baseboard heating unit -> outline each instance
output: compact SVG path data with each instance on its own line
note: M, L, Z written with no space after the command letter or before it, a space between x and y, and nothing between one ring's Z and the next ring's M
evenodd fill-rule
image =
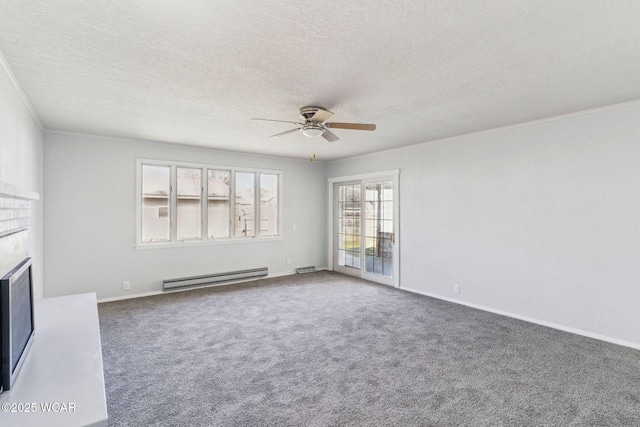
M315 272L316 270L315 266L310 266L306 267L296 268L296 272L299 274L303 274L308 273Z
M265 277L268 275L268 267L263 268L249 269L245 270L189 277L165 280L163 280L163 291L168 291L188 287L207 285L216 285L225 283Z

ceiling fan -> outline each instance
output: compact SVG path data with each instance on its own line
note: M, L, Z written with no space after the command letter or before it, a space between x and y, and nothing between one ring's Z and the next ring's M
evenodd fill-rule
M299 122L279 120L263 119L255 118L251 120L291 123L301 126L300 127L270 136L271 137L281 136L300 131L306 136L310 138L315 138L321 136L329 142L337 141L339 138L332 132L328 129L340 129L363 130L372 131L376 129L376 124L345 123L333 122L326 122L335 114L323 108L315 106L308 106L300 109L299 117L304 121Z

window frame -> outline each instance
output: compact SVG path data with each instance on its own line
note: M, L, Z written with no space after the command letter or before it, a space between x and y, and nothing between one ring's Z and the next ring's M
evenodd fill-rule
M162 248L256 242L275 241L283 239L283 171L279 170L186 162L138 158L136 162L136 208L135 247L139 249ZM235 206L235 181L237 172L254 173L254 215L255 221L254 228L260 226L260 180L261 174L278 176L278 184L277 219L278 235L272 236L260 236L259 229L255 230L255 236L236 236L234 224ZM142 219L143 205L142 182L142 165L149 165L170 167L170 184L169 205L170 237L169 241L147 242L142 241ZM201 169L201 216L201 239L177 240L177 168L186 168ZM228 225L229 237L211 238L208 235L208 170L229 171L229 200Z

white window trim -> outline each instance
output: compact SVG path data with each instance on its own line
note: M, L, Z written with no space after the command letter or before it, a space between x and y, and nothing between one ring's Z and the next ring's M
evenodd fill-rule
M284 239L283 218L283 171L279 170L220 165L138 158L136 162L136 226L135 249L151 249L233 244L239 244L251 242L259 242L278 241ZM255 211L256 225L260 225L260 206L259 201L260 195L259 186L260 174L278 175L278 235L261 237L257 228L253 237L234 236L235 194L235 172L247 172L255 174ZM148 165L167 166L171 168L170 197L170 241L164 242L143 242L141 233L142 227L142 165ZM180 167L202 169L201 208L201 240L178 240L176 235L177 231L174 225L177 213L176 168ZM229 203L230 207L228 229L230 237L213 239L207 237L208 223L207 207L208 197L205 189L207 185L207 176L205 169L229 171L230 175L230 188Z

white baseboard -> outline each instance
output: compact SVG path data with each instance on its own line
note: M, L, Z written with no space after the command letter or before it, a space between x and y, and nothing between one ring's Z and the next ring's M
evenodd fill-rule
M407 287L400 287L398 289L453 303L462 305L496 314L501 315L536 324L571 333L631 348L640 350L640 344L622 340L574 328L536 319L480 305L438 295Z
M115 297L111 297L99 299L97 301L98 304L102 303L122 300L138 298L145 297L162 294L166 292L160 291L150 291L152 292L139 293L122 296Z

